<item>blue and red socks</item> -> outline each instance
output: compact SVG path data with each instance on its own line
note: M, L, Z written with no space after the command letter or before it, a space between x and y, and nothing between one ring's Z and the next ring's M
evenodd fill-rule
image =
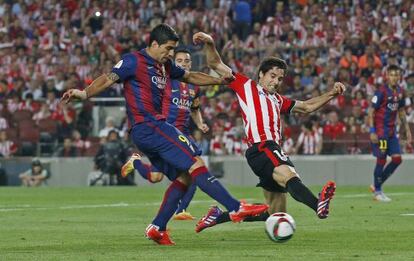
M158 171L150 164L143 163L141 160L135 160L133 161L134 169L136 169L141 176L142 177L147 180L151 182L152 182L150 177L151 173L151 172Z
M159 227L159 231L166 231L166 226L168 222L171 218L175 212L178 206L179 202L186 192L187 190L187 186L179 181L175 179L170 185L164 195L164 198L157 215L151 224L153 224Z
M387 165L382 173L382 184L391 176L400 164L401 164L402 160L401 156L394 156L389 164Z
M377 158L376 167L375 165L374 174L374 183L375 191L381 191L381 189L383 182L383 171L386 160L385 158Z
M181 200L177 210L176 211L177 214L182 212L183 211L187 209L192 199L193 198L197 187L196 184L193 183L188 189L187 191Z
M225 189L217 179L217 178L211 175L206 167L203 166L196 169L190 173L194 184L196 184L201 190L207 194L212 198L224 206L229 212L234 211L238 211L240 206L240 202L231 196L229 192Z

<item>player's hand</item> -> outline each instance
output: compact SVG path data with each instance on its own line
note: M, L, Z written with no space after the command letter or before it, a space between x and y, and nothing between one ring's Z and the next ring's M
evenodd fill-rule
M209 130L209 128L207 124L203 123L199 126L198 127L203 133L207 133Z
M342 94L346 91L346 87L343 83L339 82L335 82L333 87L332 91L335 96Z
M86 91L82 90L75 89L71 89L67 91L62 95L61 102L69 103L70 102L77 99L82 100L86 100L87 98L87 96Z
M205 44L214 44L214 40L213 39L210 35L203 32L199 32L193 35L193 41L196 45L204 43Z
M371 133L370 135L370 139L372 143L377 144L378 142L378 137L376 133Z

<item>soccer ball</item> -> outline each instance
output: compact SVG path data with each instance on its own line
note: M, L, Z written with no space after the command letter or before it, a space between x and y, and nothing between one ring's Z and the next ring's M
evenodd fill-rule
M288 241L293 235L296 228L295 220L288 213L278 212L273 214L268 217L265 223L265 229L266 233L272 241L280 243Z

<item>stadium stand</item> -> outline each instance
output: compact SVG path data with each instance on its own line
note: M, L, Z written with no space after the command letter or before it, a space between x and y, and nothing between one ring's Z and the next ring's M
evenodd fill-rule
M396 63L404 69L404 76L401 83L406 92L408 118L414 126L412 95L414 88L414 3L410 1L365 1L360 4L356 1L296 1L250 1L250 15L244 16L244 20L234 20L235 1L112 1L39 0L35 1L0 1L0 102L1 114L7 127L7 135L19 148L17 155L51 155L65 137L72 135L72 130L79 130L83 140L90 140L91 146L82 149L80 155L94 156L99 143L89 125L79 117L83 107L61 109L58 105L60 95L68 88L83 88L102 72L108 72L124 53L144 47L149 35L150 28L161 22L171 24L182 37L181 43L193 52L193 68L207 72L204 56L199 47L192 44L191 38L194 31L205 31L213 35L225 61L232 69L253 77L261 58L270 55L279 56L287 60L290 70L282 93L296 99L307 99L330 87L335 80L345 82L351 89L345 97L333 100L327 108L317 113L319 121L315 123L315 129L329 124L328 113L335 110L346 127L345 133L335 138L323 134L324 142L322 153L370 153L367 123L367 107L374 90L383 83L383 71L387 65ZM217 139L213 135L222 131L226 145L223 154L242 154L246 146L243 137L234 134L240 113L235 97L222 86L211 86L202 92L208 99L202 99L203 112L212 130L205 136L209 142ZM293 142L298 137L302 121L294 115L286 120L286 127L291 127ZM101 97L122 97L122 87L116 84L112 89L104 93ZM357 104L362 108L360 113L352 111ZM210 151L214 151L214 142L210 146ZM219 116L225 119L216 121ZM411 146L407 145L405 149L410 150Z

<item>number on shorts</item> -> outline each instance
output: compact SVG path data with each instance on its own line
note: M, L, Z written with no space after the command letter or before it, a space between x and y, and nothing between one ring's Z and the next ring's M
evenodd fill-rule
M287 161L288 159L285 153L281 150L281 151L276 150L272 151L277 155L277 157L284 161Z
M387 140L379 140L379 149L382 150L387 150Z

